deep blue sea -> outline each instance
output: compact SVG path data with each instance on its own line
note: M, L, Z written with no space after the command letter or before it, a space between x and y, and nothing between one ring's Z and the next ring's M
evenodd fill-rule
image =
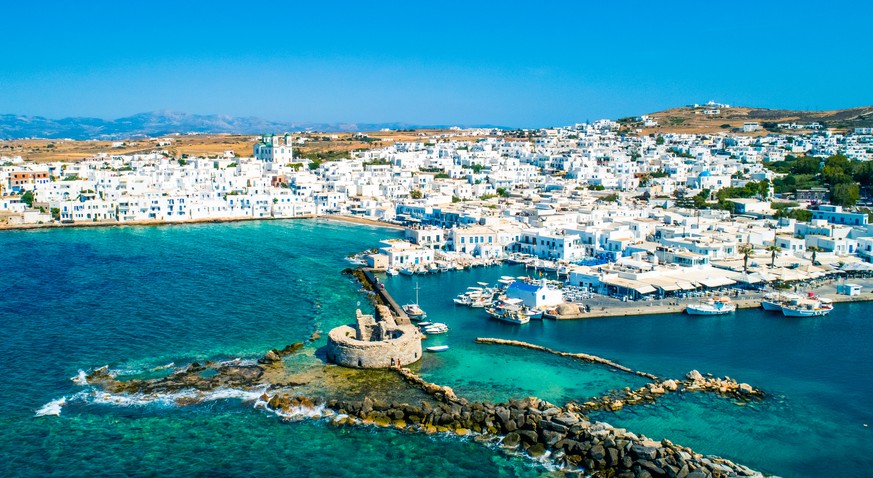
M377 246L377 240L400 235L394 230L314 220L0 232L0 349L4 366L0 381L0 476L337 476L538 476L547 471L540 464L462 439L424 436L381 429L335 428L322 421L283 423L274 415L254 407L250 394L230 392L195 406L178 406L171 402L108 401L95 390L70 380L81 371L103 366L134 375L195 360L254 359L265 352L350 321L356 307L367 307L366 298L352 280L340 274L348 254ZM524 274L524 268L503 266L417 277L388 277L384 282L400 303L413 299L415 282L421 286L420 302L430 319L447 323L453 330L426 343L450 345L449 352L425 355L421 374L469 398L493 400L534 395L557 403L588 398L611 389L642 386L643 379L600 367L529 350L473 343L476 337L513 338L567 351L593 353L663 377L680 377L692 369L745 381L768 392L764 401L742 405L720 398L696 394L672 395L657 403L599 415L595 418L659 439L663 437L705 453L724 456L759 470L788 477L865 476L873 467L870 443L873 423L873 304L838 304L827 318L790 319L756 310L742 310L730 317L651 316L560 322L546 321L517 326L486 319L482 311L454 306L450 298L479 281L494 282L499 276ZM303 356L316 360L324 338L308 344Z

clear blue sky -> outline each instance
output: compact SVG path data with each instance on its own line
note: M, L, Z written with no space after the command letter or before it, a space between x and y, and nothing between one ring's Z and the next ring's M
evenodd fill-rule
M873 104L873 39L870 35L873 6L869 1L781 2L501 2L328 2L328 9L320 2L57 2L21 1L4 3L0 45L0 112L54 117L83 116L110 118L163 109L205 114L251 115L274 120L330 122L407 122L419 124L492 124L529 127L568 124L585 120L639 114L710 99L740 105L801 109L831 109Z

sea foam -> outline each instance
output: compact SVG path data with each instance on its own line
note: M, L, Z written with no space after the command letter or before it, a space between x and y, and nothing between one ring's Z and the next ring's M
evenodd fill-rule
M68 402L65 396L60 398L49 402L43 406L35 412L35 416L59 416L61 412L61 408Z

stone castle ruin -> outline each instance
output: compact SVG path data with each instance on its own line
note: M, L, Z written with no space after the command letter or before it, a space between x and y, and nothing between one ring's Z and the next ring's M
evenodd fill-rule
M375 315L364 315L360 309L356 310L356 324L336 327L330 331L328 337L327 354L328 360L339 365L355 368L388 368L392 366L407 365L422 359L421 332L405 317L398 317L392 314L388 306L376 305Z

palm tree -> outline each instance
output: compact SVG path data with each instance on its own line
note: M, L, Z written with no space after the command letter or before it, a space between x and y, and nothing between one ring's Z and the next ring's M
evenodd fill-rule
M775 260L777 252L781 251L781 247L774 245L767 246L766 250L771 252L771 268L775 267Z
M812 265L816 265L816 253L823 250L823 249L820 248L815 246L811 246L807 248L807 250L812 252Z
M754 249L754 245L747 243L743 244L740 244L737 250L739 253L743 255L744 265L744 273L748 273L748 261L749 257Z

